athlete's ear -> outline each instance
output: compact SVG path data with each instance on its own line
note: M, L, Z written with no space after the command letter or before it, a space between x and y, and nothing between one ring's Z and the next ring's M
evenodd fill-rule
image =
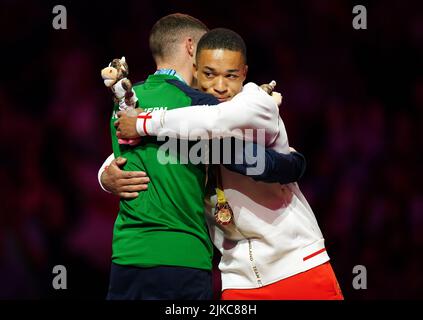
M248 65L244 65L243 72L242 71L244 79L244 81L247 75L248 69Z
M191 57L194 57L195 52L195 48L193 39L191 37L187 37L189 38L186 38L185 43L186 49L188 53Z
M194 61L193 66L193 75L195 79L198 79L198 67L196 63Z

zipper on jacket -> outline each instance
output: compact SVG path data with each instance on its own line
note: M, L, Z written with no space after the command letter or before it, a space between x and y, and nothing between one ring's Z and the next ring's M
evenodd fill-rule
M248 240L249 252L249 257L251 264L251 266L255 275L258 286L261 287L263 286L262 281L262 279L257 267L255 264L255 260L254 260L252 244L250 239L246 239Z

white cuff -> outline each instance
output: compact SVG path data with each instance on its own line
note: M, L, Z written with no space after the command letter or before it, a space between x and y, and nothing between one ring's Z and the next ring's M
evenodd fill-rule
M101 188L108 193L112 193L111 192L104 188L104 187L101 182L101 176L104 171L105 171L106 167L110 165L111 162L115 159L114 154L111 154L105 161L100 168L98 172L98 181L100 185Z
M157 136L159 130L162 126L161 119L164 119L165 110L160 110L152 112L144 112L140 113L137 117L136 128L137 131L140 136L145 136L149 135L153 136Z

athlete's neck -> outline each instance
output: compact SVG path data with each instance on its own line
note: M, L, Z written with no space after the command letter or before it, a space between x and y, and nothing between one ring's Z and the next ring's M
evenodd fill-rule
M192 71L192 66L191 68L180 66L179 66L172 64L160 63L162 64L157 64L157 70L162 69L171 69L175 70L180 77L190 86L192 85L192 76L193 78Z

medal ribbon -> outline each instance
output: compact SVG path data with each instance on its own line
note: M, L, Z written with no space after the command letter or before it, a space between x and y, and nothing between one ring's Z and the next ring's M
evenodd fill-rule
M220 167L219 165L215 165L215 169L217 182L216 192L217 198L217 203L220 205L227 203L226 197L225 196L223 187L222 182L221 172Z
M215 209L215 218L216 222L222 225L226 225L232 223L233 219L233 213L231 208L226 198L224 193L224 189L222 184L221 169L219 165L215 165L217 184L216 188L217 202Z

